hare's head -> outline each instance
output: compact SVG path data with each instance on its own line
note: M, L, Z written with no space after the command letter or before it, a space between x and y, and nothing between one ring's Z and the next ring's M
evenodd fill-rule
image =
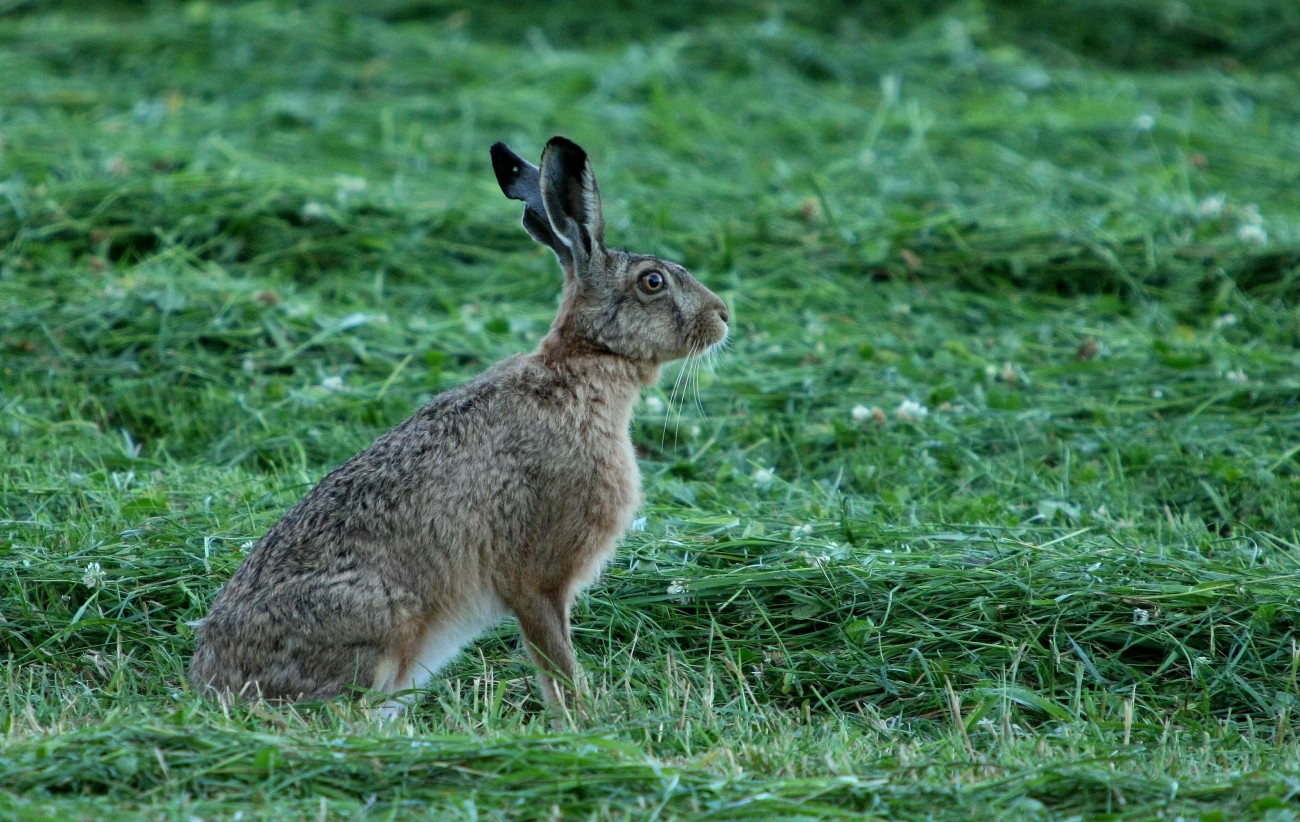
M606 247L599 189L588 156L578 145L557 135L546 144L539 169L521 158L501 142L492 146L491 153L497 179L506 196L524 202L523 226L535 240L553 249L565 272L565 298L554 328L569 344L606 351L641 363L656 364L701 353L727 337L728 307L680 265L659 258Z

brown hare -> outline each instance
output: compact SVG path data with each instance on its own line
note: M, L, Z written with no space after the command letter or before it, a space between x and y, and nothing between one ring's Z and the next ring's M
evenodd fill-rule
M506 196L524 202L523 225L535 240L553 249L564 271L563 297L556 319L534 353L509 357L470 382L434 397L425 407L328 475L257 542L198 625L198 644L189 673L194 687L220 695L288 701L320 699L367 688L388 696L423 684L475 637L512 613L517 618L546 702L564 711L578 674L570 634L570 608L578 592L595 580L643 498L629 428L640 386L655 383L662 363L702 353L726 338L728 307L677 263L605 246L600 194L588 156L577 144L557 135L547 143L538 169L498 142L490 148L496 178ZM381 712L390 716L402 710L401 700L388 699Z

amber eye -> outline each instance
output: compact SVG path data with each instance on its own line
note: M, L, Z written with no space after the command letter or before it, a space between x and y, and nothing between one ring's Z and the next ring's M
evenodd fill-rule
M666 278L661 272L654 270L642 274L638 280L638 284L642 291L648 294L653 294L663 290L666 284Z

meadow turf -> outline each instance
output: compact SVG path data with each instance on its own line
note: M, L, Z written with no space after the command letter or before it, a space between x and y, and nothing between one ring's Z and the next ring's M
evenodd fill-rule
M0 4L0 220L0 819L182 819L1295 819L1300 813L1300 85L1293 60L1300 13L1284 3L956 3L624 4L593 19L559 5L393 2L354 12L343 2ZM512 624L471 646L398 723L376 724L355 704L219 708L184 684L196 620L254 540L319 478L434 394L537 342L552 318L562 278L551 254L530 241L492 177L486 147L501 138L532 159L554 132L582 142L596 163L612 242L680 259L731 305L733 341L706 365L674 366L638 407L635 432L648 502L603 579L575 606L576 642L590 692L583 716L555 731L538 703Z

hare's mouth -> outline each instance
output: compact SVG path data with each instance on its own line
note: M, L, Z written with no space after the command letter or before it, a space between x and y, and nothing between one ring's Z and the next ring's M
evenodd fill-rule
M724 344L729 335L729 326L723 315L716 312L709 320L702 324L701 344L692 346L693 351L689 356L699 356L707 353L713 349Z

